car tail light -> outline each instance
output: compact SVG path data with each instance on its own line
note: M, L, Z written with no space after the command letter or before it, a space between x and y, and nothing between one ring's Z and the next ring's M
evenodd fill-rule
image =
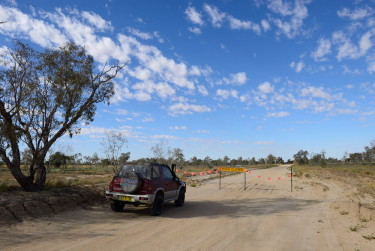
M109 184L109 191L113 191L113 179Z
M122 189L120 183L120 178L117 178L117 177L113 179L111 183L112 183L112 191L122 192Z
M151 194L153 192L152 189L153 191L152 186L149 181L150 180L147 180L147 184L144 185L147 186L147 194Z
M150 186L150 180L146 179L143 179L142 182L141 187L139 191L139 194L148 194L151 192L149 192L151 184Z

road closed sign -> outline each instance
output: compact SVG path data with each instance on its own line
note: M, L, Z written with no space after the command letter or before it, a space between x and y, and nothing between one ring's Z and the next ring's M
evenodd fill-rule
M241 168L227 167L221 167L220 170L223 171L238 172L246 172L246 169L245 168Z

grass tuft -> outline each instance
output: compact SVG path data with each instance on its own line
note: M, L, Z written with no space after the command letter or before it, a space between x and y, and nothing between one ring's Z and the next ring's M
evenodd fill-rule
M373 240L375 240L375 236L373 232L371 235L363 236L362 237L370 241Z
M350 226L349 225L349 230L353 232L358 232L358 230L359 230L364 227L365 227L365 226L361 224L356 224L358 225Z

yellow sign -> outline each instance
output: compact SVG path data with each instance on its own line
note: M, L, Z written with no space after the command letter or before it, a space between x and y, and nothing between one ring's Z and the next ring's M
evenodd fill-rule
M246 169L244 168L239 168L225 167L221 167L220 170L223 171L239 172L246 172Z

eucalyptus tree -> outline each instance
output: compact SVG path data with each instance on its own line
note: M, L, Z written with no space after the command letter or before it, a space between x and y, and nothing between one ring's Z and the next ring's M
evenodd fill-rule
M114 95L114 84L112 80L125 65L115 64L111 66L106 65L96 72L97 67L92 56L88 55L84 48L72 42L67 43L56 49L47 49L39 51L20 41L15 41L14 46L1 56L0 73L0 157L17 181L25 191L38 191L43 190L46 179L46 168L44 163L48 151L58 138L66 134L73 135L79 133L82 124L88 124L93 121L97 104L103 102L109 103L110 98ZM27 148L31 153L31 161L28 166L28 171L24 173L21 168L21 148Z

